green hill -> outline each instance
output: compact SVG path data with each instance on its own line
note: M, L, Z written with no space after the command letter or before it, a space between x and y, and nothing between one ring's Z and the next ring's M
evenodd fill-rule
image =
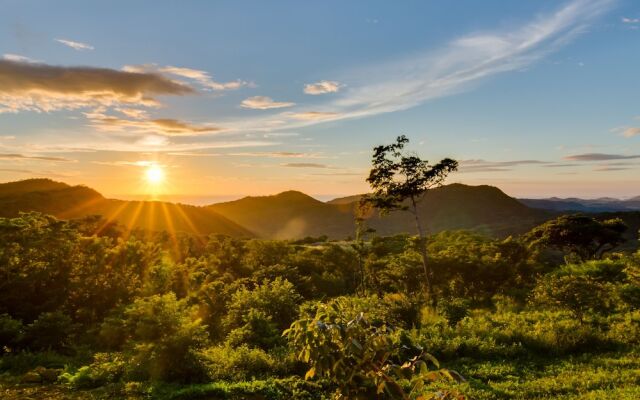
M127 201L107 199L94 190L84 186L70 186L66 184L47 180L36 179L0 184L0 217L12 217L23 211L36 211L50 214L63 219L79 218L89 215L101 215L106 219L115 221L129 229L139 228L157 231L161 230L202 234L217 233L240 237L248 237L255 236L250 231L210 209L202 207L154 201Z
M248 197L234 201L216 204L208 206L262 237L279 238L297 238L307 236L319 236L325 234L332 238L345 238L354 234L353 211L360 197L359 195L332 200L326 203L321 202L299 192L291 191L272 196ZM545 211L532 209L505 194L497 188L489 186L471 186L459 184L452 184L429 191L419 204L419 213L427 230L432 233L455 229L468 229L479 230L492 235L501 236L523 232L548 218L551 214ZM377 212L373 212L368 221L369 226L375 229L380 236L408 232L415 232L415 223L412 215L404 212L394 212L384 217L380 217Z

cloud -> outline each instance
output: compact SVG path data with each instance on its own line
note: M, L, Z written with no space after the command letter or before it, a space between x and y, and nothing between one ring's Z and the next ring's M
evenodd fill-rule
M165 166L155 161L142 160L140 161L92 161L92 163L100 165L117 166L129 166L140 167L161 166Z
M269 109L281 108L290 107L295 105L295 103L289 102L276 102L269 97L263 96L256 96L245 99L241 103L241 107L245 108L254 109L258 109L262 110Z
M340 115L335 112L328 112L310 111L308 112L290 113L288 114L291 118L299 120L312 121L318 121L336 118Z
M632 168L618 167L602 166L604 167L599 167L594 169L594 171L601 172L607 172L620 171L629 170Z
M412 55L404 58L397 58L390 62L358 68L341 73L336 81L349 82L349 88L315 105L317 111L311 112L295 108L290 112L275 116L265 116L227 121L226 126L244 132L270 129L272 121L287 118L287 123L278 125L280 129L293 129L331 121L361 118L408 109L432 100L456 94L468 90L484 80L502 73L524 70L548 55L566 45L585 31L593 21L611 8L616 0L573 0L567 2L552 12L538 15L529 20L518 24L512 29L479 32L456 38L438 49Z
M131 108L120 108L118 107L114 110L128 117L136 119L144 119L148 118L148 114L146 110L135 109Z
M50 161L59 162L72 162L73 160L61 157L41 156L32 156L20 154L12 154L0 153L0 159L7 159L30 160Z
M313 153L290 152L282 151L277 151L275 152L252 152L232 153L226 154L231 156L252 157L282 158L325 158L319 154Z
M551 163L538 160L524 160L502 161L488 161L480 159L473 159L471 160L464 160L460 161L460 172L464 173L475 172L503 172L512 170L515 167L525 165L539 165L546 166Z
M6 53L7 54L3 54L3 59L10 61L26 63L38 63L38 61L25 56L18 55L14 54Z
M218 82L214 81L208 72L184 67L169 66L161 67L155 64L145 64L143 65L128 65L123 68L124 71L132 72L147 73L152 72L172 75L177 76L195 81L207 90L214 90L218 91L227 90L233 90L238 89L244 86L251 86L252 83L242 80L238 80L227 82Z
M353 88L341 99L335 101L334 105L341 118L356 118L410 108L429 100L457 93L468 88L474 83L500 73L523 69L571 40L585 30L589 21L611 8L612 0L573 0L552 14L542 15L515 30L496 33L477 33L454 40L439 51L411 58L367 71L358 71L359 79L364 85ZM354 83L359 81L354 75Z
M333 93L338 92L343 85L336 81L328 81L325 80L305 85L304 89L304 93L312 95L317 95L329 93Z
M191 136L206 133L219 132L223 130L222 128L208 125L197 125L175 119L166 118L154 119L127 119L111 116L106 114L100 109L85 113L85 115L90 121L90 126L100 131L115 133L122 132L142 134L147 133L154 133L169 136Z
M78 51L93 50L94 50L94 47L88 44L80 42L63 39L54 39L55 41L60 43L71 48Z
M640 127L629 127L624 130L622 134L623 134L624 137L631 137L635 136L640 135Z
M572 155L564 157L565 160L576 161L602 161L615 160L636 159L640 159L640 155L621 155L615 154L593 153L587 153L585 154Z
M626 24L639 24L640 22L640 18L632 18L625 17L621 18L622 22Z
M46 112L101 106L138 105L153 107L160 104L153 96L166 95L181 96L194 93L192 88L184 84L176 82L158 74L150 73L135 73L115 70L106 68L53 66L45 64L37 64L0 60L0 113L25 111Z
M329 166L325 164L315 163L282 163L284 164L279 164L284 167L297 168L330 168Z
M12 135L2 135L4 136L0 136L0 140L12 140L16 139L16 137Z

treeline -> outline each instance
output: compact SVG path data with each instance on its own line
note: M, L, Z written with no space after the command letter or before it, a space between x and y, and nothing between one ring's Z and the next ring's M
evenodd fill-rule
M497 240L467 231L445 232L427 238L427 262L433 274L431 299L424 298L422 247L419 239L406 235L363 238L359 241L331 242L324 237L298 241L246 240L214 235L206 238L170 233L131 232L96 218L66 221L33 212L15 218L0 218L0 350L3 354L0 366L26 381L63 383L77 389L116 386L120 391L162 395L165 383L188 384L215 383L170 389L173 397L213 394L228 399L241 393L258 393L267 398L321 398L332 391L348 398L427 398L437 391L439 398L482 397L489 389L459 362L466 357L478 360L529 356L540 353L559 355L614 349L636 349L640 340L640 254L615 253L626 227L618 220L600 222L581 215L559 217L520 237Z

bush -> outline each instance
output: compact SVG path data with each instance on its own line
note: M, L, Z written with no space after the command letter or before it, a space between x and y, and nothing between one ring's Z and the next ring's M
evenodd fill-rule
M74 329L74 324L69 316L61 312L49 312L41 314L34 322L26 326L24 340L26 347L32 350L62 350L68 347L72 343L71 336Z
M20 343L23 337L23 330L24 328L21 321L13 319L12 317L7 314L0 314L0 354L13 351Z
M296 318L298 311L298 304L301 299L292 284L286 280L278 278L273 281L265 281L254 289L250 290L245 287L235 292L230 302L227 315L223 321L229 333L227 339L228 343L232 345L246 344L267 349L282 343L280 333Z
M583 322L586 315L593 314L601 314L609 310L611 306L611 288L606 284L599 282L595 278L584 275L565 275L558 273L546 275L534 289L532 300L536 303L543 305L564 309L571 311L580 322Z
M206 328L196 316L196 310L186 304L184 300L177 300L173 292L165 295L157 295L137 300L126 308L122 317L122 324L112 325L114 320L106 321L101 331L125 338L122 350L128 360L129 368L128 373L132 379L172 381L186 382L203 380L205 373L196 353L207 344L208 338ZM123 330L116 334L119 329Z
M469 309L470 303L468 300L460 298L452 298L454 299L443 300L438 303L437 309L439 314L446 318L450 325L453 326L457 325L459 322L469 315Z
M124 374L127 364L124 356L120 353L98 353L94 355L94 361L89 365L81 367L74 373L65 373L60 377L61 381L65 382L75 389L87 389L99 387L106 384L119 381Z
M249 347L245 345L237 347L214 347L206 349L201 354L202 359L207 371L208 377L212 380L252 380L266 377L278 366L275 360L263 350Z

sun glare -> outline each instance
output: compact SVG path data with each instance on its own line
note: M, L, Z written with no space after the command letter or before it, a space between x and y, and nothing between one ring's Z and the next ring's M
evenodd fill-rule
M145 172L145 178L148 183L152 185L157 185L163 183L165 176L163 168L157 165L152 165L147 168Z

